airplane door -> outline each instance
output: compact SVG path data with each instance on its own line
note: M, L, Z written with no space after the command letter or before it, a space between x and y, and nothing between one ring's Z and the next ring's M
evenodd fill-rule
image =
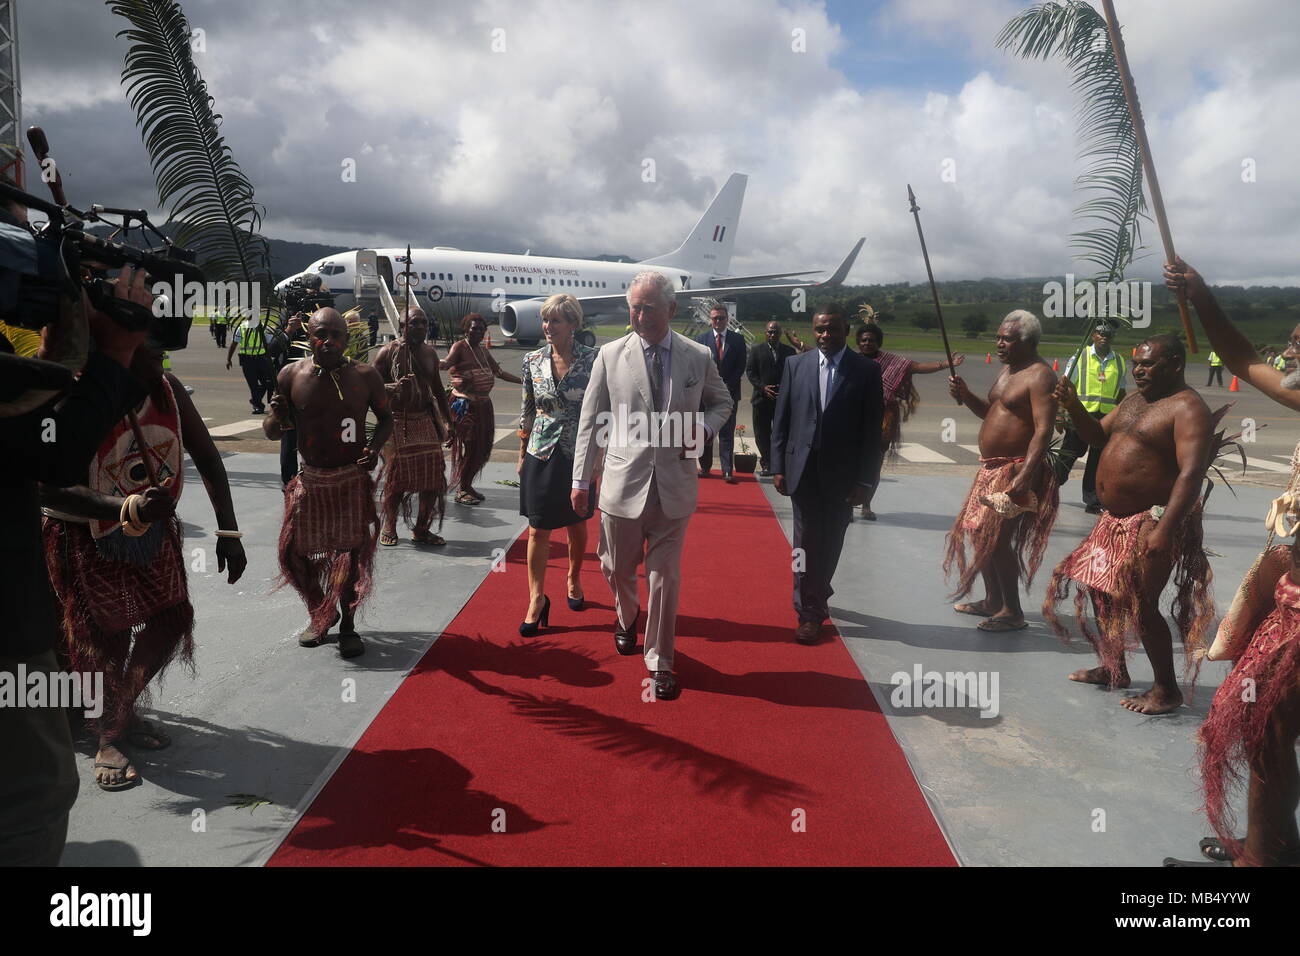
M394 277L392 263L390 259L386 257L376 257L378 273L382 278L386 287L391 291L394 291Z
M373 282L378 276L377 256L373 250L360 250L356 253L354 281L354 299L359 302L366 290L367 280ZM391 265L389 271L389 279L391 282Z

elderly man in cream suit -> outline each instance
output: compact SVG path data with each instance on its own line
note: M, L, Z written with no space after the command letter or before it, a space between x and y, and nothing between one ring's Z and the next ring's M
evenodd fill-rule
M614 637L617 651L627 656L636 652L636 632L639 615L637 567L645 561L649 595L646 621L644 661L653 676L656 699L673 700L681 691L673 670L676 615L680 580L680 556L688 521L697 504L697 450L729 420L734 403L708 348L671 331L670 324L677 307L672 281L659 272L638 273L628 288L627 299L634 332L600 349L585 393L575 447L572 500L579 514L585 513L590 483L600 448L606 452L598 503L602 513L598 554L614 596L618 622Z

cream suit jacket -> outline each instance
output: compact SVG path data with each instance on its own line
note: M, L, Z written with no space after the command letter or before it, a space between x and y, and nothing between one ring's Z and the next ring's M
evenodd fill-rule
M640 415L649 423L653 407L649 378L640 336L632 333L600 348L584 397L576 440L573 479L590 482L602 442L606 453L598 503L602 512L627 519L642 516L653 480L665 518L676 519L693 513L697 500L697 457L682 459L682 429L664 425L655 437L642 444L632 431L608 426ZM671 390L668 409L678 423L693 423L700 412L710 435L717 434L729 418L735 404L707 348L672 331Z

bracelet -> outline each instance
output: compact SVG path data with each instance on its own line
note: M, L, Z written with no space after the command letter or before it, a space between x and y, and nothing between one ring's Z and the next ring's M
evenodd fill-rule
M236 530L223 530L219 529L215 531L215 535L220 538L231 538L238 539L243 537L243 532Z
M118 515L121 520L121 528L124 534L130 537L140 537L149 530L150 524L141 520L138 513L139 503L143 500L143 496L136 494L131 494L125 499Z

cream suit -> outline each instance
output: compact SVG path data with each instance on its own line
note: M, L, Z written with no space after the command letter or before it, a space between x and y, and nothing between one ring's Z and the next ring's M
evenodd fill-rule
M585 392L576 441L573 479L589 483L601 447L606 455L598 502L602 514L598 555L614 596L620 628L632 628L638 609L637 567L644 559L649 589L643 658L649 671L672 670L680 571L680 556L687 523L697 504L697 457L681 458L684 445L680 423L695 423L701 414L709 436L716 434L731 415L734 403L708 348L670 331L670 356L665 377L665 412L673 413L647 441L638 441L634 430L616 427L640 419L648 422L654 409L647 361L641 337L633 333L600 348Z

